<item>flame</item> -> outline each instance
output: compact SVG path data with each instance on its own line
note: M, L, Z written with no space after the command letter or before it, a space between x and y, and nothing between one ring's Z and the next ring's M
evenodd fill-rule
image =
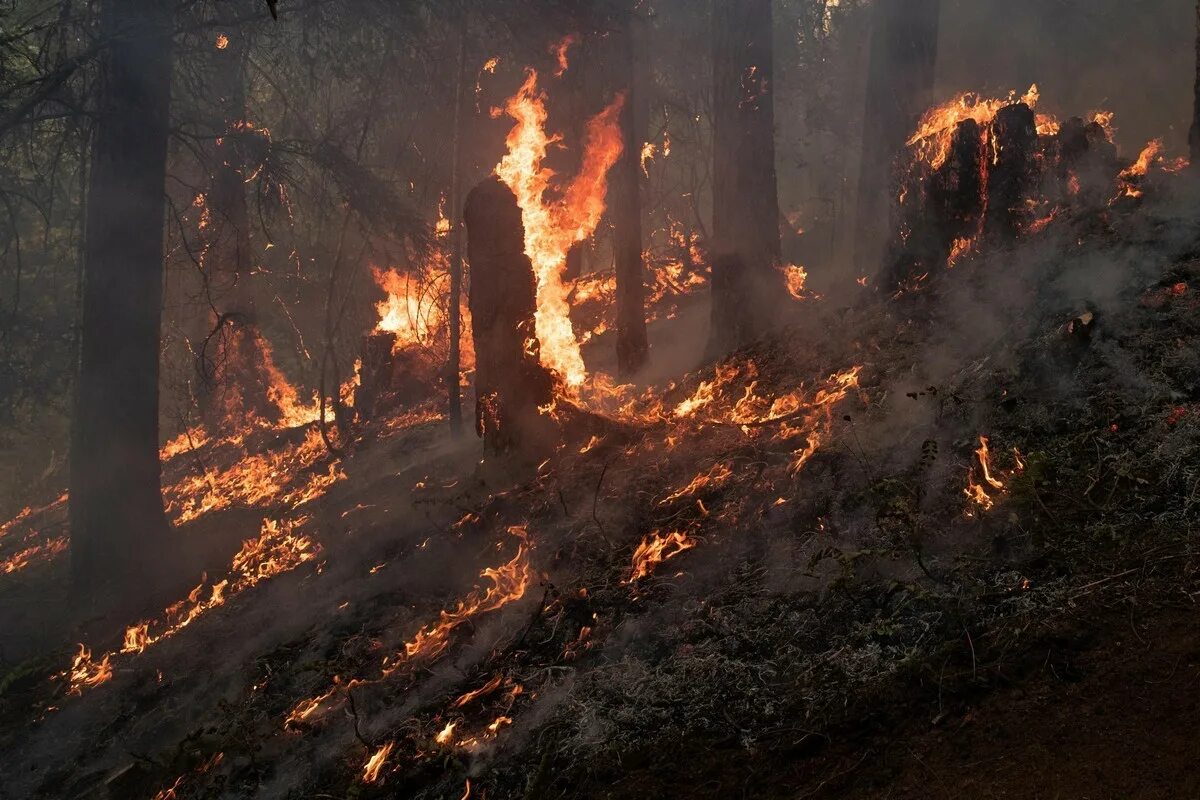
M226 603L229 598L247 590L267 579L292 570L318 556L320 549L311 539L294 531L305 519L279 522L267 518L257 538L245 540L237 554L233 557L228 574L220 582L209 584L206 577L189 594L187 598L169 606L158 620L140 622L127 628L124 635L120 655L137 655L153 644L173 636L209 611ZM112 675L111 660L118 654L106 653L99 662L94 662L89 649L80 643L80 651L70 669L58 676L68 681L70 694L81 694L83 690L107 681Z
M440 654L448 645L453 631L476 615L496 610L522 598L533 576L527 550L527 534L524 528L513 526L508 532L522 540L516 555L502 567L484 569L480 576L492 584L482 592L478 587L453 610L442 610L438 621L419 630L405 646L403 653L385 660L383 674L390 675L404 663L415 658L429 658Z
M797 265L787 265L784 270L787 288L789 293L794 299L803 300L807 297L805 290L808 275L806 270L803 266Z
M555 77L562 77L569 68L569 49L576 44L579 37L575 34L570 34L565 37L551 46L550 50L556 60L558 67L557 71L554 73Z
M223 469L212 466L206 467L202 472L186 475L164 488L167 512L180 524L190 522L210 512L235 506L260 507L279 502L295 508L320 496L334 484L346 478L335 459L322 471L311 472L311 468L329 454L319 431L310 427L301 443L287 445L276 451L246 456Z
M216 36L215 45L216 49L220 50L224 50L228 48L230 41L228 35L221 33Z
M377 781L381 771L393 749L395 744L394 742L388 742L380 747L376 752L369 757L363 769L363 782L368 783L373 783Z
M64 536L57 536L48 539L41 543L26 547L0 561L0 574L10 574L23 569L35 562L46 561L63 552L69 547L69 539Z
M947 260L947 268L953 268L961 258L971 252L975 246L975 239L971 237L956 238L952 245L951 251Z
M459 697L453 705L453 708L462 708L471 703L475 700L489 695L496 691L501 685L504 678L500 675L496 675L483 686L478 689L468 692Z
M656 531L644 538L633 554L631 575L622 583L629 584L651 575L658 565L695 546L695 542L689 539L686 533L677 531L663 535Z
M435 742L440 745L445 746L452 743L457 722L451 722L444 727L434 738Z
M85 688L93 688L109 681L113 676L113 671L111 663L111 654L105 653L99 662L93 661L91 650L80 642L78 651L69 670L62 674L68 678L70 686L69 693L73 695L80 695Z
M971 502L986 512L994 507L997 493L1003 492L1006 488L1005 483L995 476L989 447L990 439L982 434L979 438L979 447L975 450L976 462L968 471L968 480L963 493ZM1014 467L1009 473L1010 476L1022 473L1027 465L1018 448L1013 447ZM968 508L968 516L972 515Z
M918 159L927 163L935 170L939 169L948 158L954 129L963 122L971 118L983 128L991 123L1000 109L1018 102L1022 102L1035 109L1041 95L1035 83L1024 96L1017 97L1015 90L1003 99L987 99L975 93L965 93L942 105L933 108L926 112L907 144L911 148L915 148ZM1039 129L1054 124L1051 118L1038 116Z
M1140 198L1144 194L1143 190L1137 187L1136 183L1146 176L1157 161L1161 161L1161 155L1163 148L1163 140L1159 138L1151 141L1143 148L1135 162L1119 174L1119 180L1121 184L1122 195L1133 198Z
M659 506L669 505L673 502L682 498L692 496L707 488L718 488L726 483L733 474L731 468L723 462L719 462L708 470L697 474L686 486L671 494L658 503Z
M606 109L588 123L582 169L566 189L561 201L548 204L546 197L554 173L542 166L549 146L562 140L559 135L548 135L545 128L547 120L546 97L538 88L538 74L530 69L525 84L507 103L506 112L517 123L506 139L508 150L495 172L514 191L521 209L525 230L526 254L530 257L538 283L536 325L543 365L557 372L569 388L582 385L587 373L569 315L570 308L561 275L569 248L593 234L604 212L608 173L623 151L618 118L626 99L620 93Z

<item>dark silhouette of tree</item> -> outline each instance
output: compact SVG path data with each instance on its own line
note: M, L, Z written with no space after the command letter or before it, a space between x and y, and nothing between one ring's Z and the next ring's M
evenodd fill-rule
M162 505L159 456L159 355L163 261L164 195L172 65L172 7L158 0L104 0L100 14L101 34L109 43L101 59L87 205L81 345L72 436L70 476L70 512L73 579L83 596L94 596L110 588L138 586L161 569L160 558L169 529Z
M635 27L638 23L636 10L628 9L618 17L618 43L616 58L626 99L621 118L621 127L624 149L622 157L614 169L614 193L610 204L614 226L616 273L617 356L620 375L627 376L635 373L645 364L649 350L645 318L645 283L646 275L643 253L640 153L645 137L646 105L643 101L645 86L638 86Z
M876 0L872 5L871 33L863 146L858 193L857 230L858 241L857 260L867 270L880 265L884 246L892 227L892 178L894 161L915 129L922 113L930 105L936 62L941 0Z
M1198 2L1196 15L1197 19L1196 28L1196 71L1194 87L1193 121L1189 132L1190 160L1193 169L1200 169L1200 2Z
M771 0L714 0L713 25L714 56L713 233L712 319L709 352L715 356L756 339L772 321L777 302L784 292L778 267L781 259L774 134L774 112L773 17Z

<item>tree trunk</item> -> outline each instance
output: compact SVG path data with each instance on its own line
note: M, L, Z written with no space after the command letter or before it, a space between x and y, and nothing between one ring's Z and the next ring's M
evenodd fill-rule
M163 510L159 456L159 356L163 270L164 199L172 59L170 5L157 0L106 0L101 7L101 36L110 43L102 58L87 207L81 346L72 437L70 480L70 513L73 581L83 599L132 585L156 573L160 554L166 551L169 528Z
M717 356L757 338L770 325L785 291L779 268L781 257L774 137L774 96L772 0L714 0L714 121L712 322L709 346L710 355Z
M526 253L522 213L511 190L495 176L476 187L467 198L465 212L472 279L469 294L476 362L476 423L478 435L483 438L486 452L499 454L513 452L534 453L549 443L550 422L538 410L553 401L553 376L541 366L538 340L535 333L536 282L531 263Z
M206 260L210 274L219 273L233 284L228 300L222 303L224 310L250 322L254 321L255 299L250 287L250 273L253 266L248 209L245 190L245 161L241 141L247 121L246 96L246 65L248 41L245 31L234 30L233 9L222 7L224 22L229 28L222 28L218 42L212 53L212 87L219 106L221 136L216 140L215 163L208 206L214 218L213 233L215 240Z
M862 157L860 171L856 233L858 239L857 260L862 271L873 272L880 263L884 246L894 227L894 167L896 158L917 126L921 115L931 103L936 62L941 0L875 0L872 7L872 25Z
M449 350L446 377L449 422L452 434L459 435L462 430L461 390L460 383L461 361L461 301L463 290L463 225L462 221L463 149L463 128L469 111L466 87L469 81L467 62L467 49L469 34L469 12L465 2L460 8L460 25L452 150L452 173L449 205L451 218L450 288L447 311L449 319Z
M643 260L639 157L644 139L646 116L642 100L646 87L637 85L635 33L636 13L631 10L622 15L617 59L623 69L621 77L628 98L621 115L621 128L624 147L622 156L615 168L613 200L610 204L614 226L616 269L617 356L619 374L624 377L631 376L645 365L649 349L645 318L645 268Z
M1200 1L1197 6L1196 45L1196 71L1194 89L1193 122L1189 132L1190 158L1192 170L1200 170Z

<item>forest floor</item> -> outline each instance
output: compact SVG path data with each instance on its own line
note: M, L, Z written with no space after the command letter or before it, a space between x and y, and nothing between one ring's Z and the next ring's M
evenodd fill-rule
M230 798L657 798L1180 797L1197 796L1200 534L1200 201L1172 198L1060 220L1035 239L965 262L910 297L839 304L812 299L796 304L785 334L694 373L702 306L656 327L657 385L626 409L563 418L562 439L544 461L482 461L475 440L449 441L442 421L416 413L373 421L339 457L325 452L312 429L262 431L244 441L203 443L167 463L168 496L190 559L174 598L191 617L169 609L147 623L155 641L128 649L130 619L71 620L62 554L0 576L0 798ZM61 503L7 531L20 543L63 532ZM69 674L79 641L92 648L84 683ZM271 558L251 557L244 542L259 542Z

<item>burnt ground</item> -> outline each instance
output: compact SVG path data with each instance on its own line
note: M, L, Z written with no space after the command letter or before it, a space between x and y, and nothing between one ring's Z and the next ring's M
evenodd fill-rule
M1200 638L1196 607L1184 599L1172 606L1152 609L1120 608L1062 622L1062 633L1019 655L1009 670L998 670L987 688L962 686L918 698L916 702L897 704L862 728L833 731L815 743L815 753L749 755L742 751L708 750L689 754L679 771L665 772L660 767L632 772L611 787L588 792L586 796L623 799L677 797L679 786L691 787L687 797L753 797L915 800L919 798L1092 798L1176 798L1200 796L1200 727L1195 723L1200 706Z

